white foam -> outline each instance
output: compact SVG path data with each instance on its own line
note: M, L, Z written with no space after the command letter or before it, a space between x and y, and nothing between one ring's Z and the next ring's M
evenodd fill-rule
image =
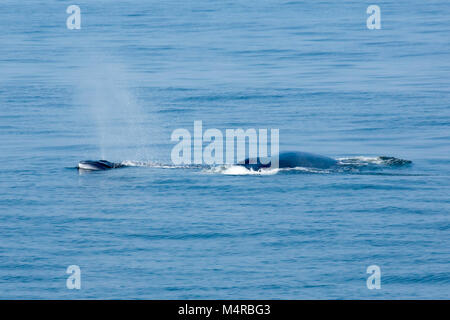
M147 166L147 162L136 161L128 160L124 160L126 161L122 161L121 164L125 166L131 166L133 167L137 166L135 167Z
M211 173L229 175L274 175L283 172L295 171L309 173L329 173L330 171L328 170L312 168L301 167L289 168L262 168L256 171L251 169L248 169L243 166L239 165L229 165L227 166L221 166L213 167L203 170L204 172Z
M229 175L272 175L276 174L279 170L280 169L276 169L266 168L255 171L255 170L248 169L243 166L237 165L226 165L222 166L217 166L213 167L203 170L203 172L209 173Z
M177 165L163 164L155 162L149 161L142 161L126 160L121 162L122 165L132 167L141 167L162 168L166 169L187 168L192 168L192 166L186 165Z
M377 164L379 165L384 163L384 161L379 157L356 156L355 156L353 157L345 157L335 159L337 160L342 164L365 165L368 164Z

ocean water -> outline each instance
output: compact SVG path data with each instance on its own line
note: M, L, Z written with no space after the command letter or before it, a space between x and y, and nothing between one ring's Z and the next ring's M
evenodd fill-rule
M210 1L76 1L81 9L81 30L68 30L66 25L68 1L0 1L0 299L243 299L450 299L450 205L450 134L450 3L446 1ZM231 168L181 168L171 166L172 132L179 127L193 131L194 120L203 120L203 128L279 128L281 149L313 152L335 158L353 158L374 163L366 170L333 171L293 170L257 174ZM75 168L79 160L100 159L141 165L101 172L80 172ZM368 30L366 8L373 3L381 7L381 30ZM81 270L81 290L69 290L66 285L68 265L78 265ZM368 290L366 268L372 264L381 268L381 289ZM376 163L381 155L413 161L411 165L391 166Z

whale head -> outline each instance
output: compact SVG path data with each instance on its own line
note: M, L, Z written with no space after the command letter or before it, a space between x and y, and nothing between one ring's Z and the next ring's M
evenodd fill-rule
M78 164L78 169L92 171L105 170L122 167L123 165L119 164L121 163L116 163L110 162L106 160L86 160L84 161L80 161Z

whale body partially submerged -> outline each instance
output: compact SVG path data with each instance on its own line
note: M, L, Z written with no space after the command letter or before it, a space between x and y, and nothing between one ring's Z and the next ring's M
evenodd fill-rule
M337 160L328 157L305 152L283 152L278 155L278 168L290 168L301 167L323 169L327 169L337 166ZM124 164L111 162L106 160L87 160L79 162L77 168L81 170L92 171L107 170L126 166ZM264 159L257 157L259 158L248 158L243 161L238 163L237 165L242 166L250 170L258 171L263 168L277 167L275 161L273 166L271 159Z
M278 155L278 167L275 162L272 167L272 161L265 159L259 158L248 158L238 164L250 170L258 171L263 168L277 167L280 168L290 168L303 167L308 168L327 169L335 167L338 163L337 160L325 156L304 152L283 152Z
M80 161L78 164L77 168L83 170L94 171L101 170L105 170L123 167L124 165L117 163L110 162L106 160L86 160L84 161Z
M338 160L325 156L304 152L290 151L292 152L282 152L278 154L278 161L274 160L277 158L248 158L238 163L237 166L242 166L249 170L258 171L265 168L299 168L351 170L355 169L372 168L379 168L383 166L394 167L406 166L412 163L410 160L405 160L397 158L384 156L380 156L372 159L373 161L364 160L359 157L342 159ZM106 170L124 167L128 165L126 162L120 163L116 163L105 160L86 160L79 162L77 167L79 170L92 171ZM192 168L207 167L209 166L198 166L189 166Z

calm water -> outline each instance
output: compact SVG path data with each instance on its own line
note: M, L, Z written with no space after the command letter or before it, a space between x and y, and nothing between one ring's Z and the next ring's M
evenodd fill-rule
M76 1L81 8L82 30L66 29L68 1L1 1L0 15L0 298L139 298L254 298L325 299L450 298L449 142L450 106L450 3L446 1L380 1L382 30L366 29L366 7L373 2L357 1L144 1ZM361 172L282 172L270 175L228 175L219 170L179 169L146 166L83 174L74 169L79 160L105 158L112 161L134 160L170 165L171 133L177 128L193 129L193 120L202 120L204 128L280 128L280 149L314 152L336 158L393 156L414 161L411 166L382 168ZM66 267L79 264L82 274L82 290L66 289ZM366 289L366 269L370 265L381 266L381 290Z

